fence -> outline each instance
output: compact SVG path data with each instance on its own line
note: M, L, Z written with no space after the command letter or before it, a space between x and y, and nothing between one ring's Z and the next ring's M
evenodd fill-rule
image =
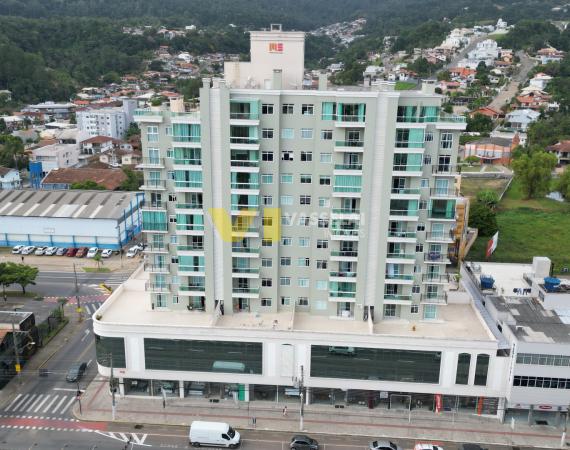
M37 347L41 347L46 344L67 324L68 320L64 315L62 307L57 307L51 311L48 317L42 322L37 325L38 335Z

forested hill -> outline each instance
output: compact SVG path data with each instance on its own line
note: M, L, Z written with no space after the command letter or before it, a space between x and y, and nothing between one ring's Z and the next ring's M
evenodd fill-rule
M430 19L456 18L461 17L470 20L490 19L500 16L511 22L526 18L562 18L564 10L552 10L564 3L559 0L360 0L82 0L1 0L0 5L0 15L20 16L31 18L69 17L104 17L116 19L144 18L166 20L172 25L193 24L204 26L232 24L255 27L266 26L272 22L283 23L286 27L307 30L323 25L358 17L366 17L377 23L390 26L418 24Z

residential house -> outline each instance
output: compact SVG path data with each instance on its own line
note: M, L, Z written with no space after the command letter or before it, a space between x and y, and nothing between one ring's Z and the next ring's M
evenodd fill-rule
M552 145L547 147L545 151L550 152L556 155L558 159L558 165L563 166L570 164L570 140L564 140Z
M106 152L113 149L115 142L121 142L110 137L104 136L95 136L81 142L80 145L81 150L80 153L80 159L84 159L90 156Z
M47 145L31 149L30 161L38 161L42 163L42 173L45 174L55 169L60 169L72 167L79 163L79 146L76 144L69 144L56 143Z
M495 59L499 57L501 49L497 44L496 40L487 39L477 43L476 48L468 53L468 59L472 60L483 61L488 66L492 66Z
M518 109L527 109L538 110L547 108L551 101L551 97L549 94L542 92L531 92L525 95L517 96L515 100L519 103Z
M565 51L560 51L551 46L546 48L540 49L537 53L537 57L540 61L542 65L544 65L550 62L559 62L563 59L565 55Z
M79 129L86 132L91 136L108 136L116 139L123 138L129 126L133 121L134 111L137 105L136 100L124 100L121 107L109 107L97 108L93 106L89 108L77 111L76 117Z
M476 70L471 68L465 67L455 67L448 70L452 79L464 80L470 82L474 80L477 72Z
M121 149L113 150L109 152L100 154L99 159L100 162L111 166L111 167L134 166L139 165L142 161L142 153L139 151L135 151L131 148L130 150L126 149Z
M526 132L529 125L537 120L540 116L540 112L530 109L518 109L511 112L506 115L506 122L510 124L510 128L520 131Z
M488 106L484 106L486 107L481 107L469 113L470 117L472 117L476 115L476 114L480 114L489 117L493 120L496 120L505 115L500 111Z
M57 103L50 101L46 102L33 105L30 105L23 109L24 112L39 112L54 119L69 119L73 113L76 109L76 105L72 102L62 103Z
M11 189L19 189L21 186L21 180L19 171L17 169L4 167L0 166L0 189L4 190Z
M551 76L541 72L537 74L529 81L529 85L537 88L541 90L544 90L549 82L553 79L552 78Z
M510 139L489 137L470 142L465 144L465 149L464 153L465 157L475 156L479 158L482 164L499 164L506 165L510 164L513 150L520 142L518 137L516 134L514 139Z
M67 168L65 169L55 169L50 171L43 179L41 183L41 188L46 190L65 189L70 189L71 184L89 181L93 181L109 190L117 190L123 182L127 178L124 172L120 169L102 169L80 168Z

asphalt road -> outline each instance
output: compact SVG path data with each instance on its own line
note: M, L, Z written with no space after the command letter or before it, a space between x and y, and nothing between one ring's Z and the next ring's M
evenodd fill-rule
M115 288L124 282L130 275L132 271L127 271L104 273L97 273L77 271L78 292L75 289L75 276L73 272L65 271L40 271L37 280L37 285L32 289L36 292L44 296L63 296L86 295L94 295L101 292L99 285L103 283L111 288Z

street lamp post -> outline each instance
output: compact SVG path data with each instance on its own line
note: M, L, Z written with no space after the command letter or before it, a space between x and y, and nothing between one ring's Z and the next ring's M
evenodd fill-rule
M16 375L19 379L19 383L21 383L20 373L21 371L19 351L17 341L16 331L15 326L16 315L17 314L13 314L11 323L12 327L12 336L14 348L15 358L16 362L15 367ZM18 308L14 308L14 313L17 313L16 312Z

